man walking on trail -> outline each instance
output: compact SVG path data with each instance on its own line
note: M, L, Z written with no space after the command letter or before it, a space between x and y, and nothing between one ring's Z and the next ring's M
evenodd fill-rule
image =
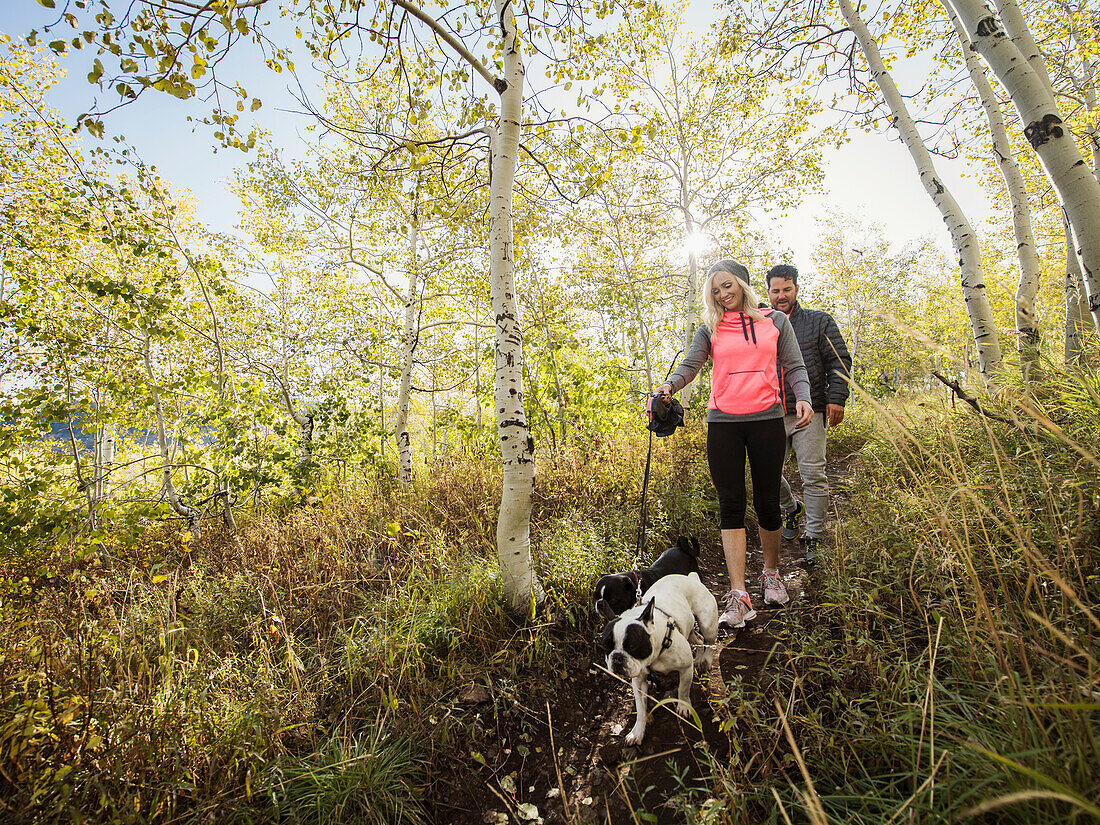
M798 538L801 517L806 516L805 535L801 538L807 563L815 562L824 533L829 500L829 488L825 470L827 428L838 426L844 418L844 405L848 397L852 360L834 319L824 311L804 309L798 302L798 269L792 265L780 264L769 270L766 276L770 306L788 316L795 333L809 376L814 417L810 424L801 429L795 429L794 395L789 386L784 387L786 401L785 418L788 455L792 447L796 454L805 503L794 498L787 480L781 476L780 506L783 514L782 532L784 539Z

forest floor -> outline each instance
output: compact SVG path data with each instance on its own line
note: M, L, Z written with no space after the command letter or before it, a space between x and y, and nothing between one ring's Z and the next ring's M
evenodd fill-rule
M780 567L793 600L784 607L765 606L760 589L762 559L755 530L750 527L747 582L758 616L739 630L720 629L716 665L708 676L695 675L691 698L702 728L675 715L671 703L655 707L655 703L675 696L675 674L650 676L650 718L643 744L628 748L622 740L634 721L633 691L604 671L599 640L604 623L592 610L590 632L561 621L553 630L558 644L579 654L569 662L557 661L524 683L514 704L506 708L483 686L466 690L468 704L482 707L470 729L471 740L456 746L449 765L433 764L434 786L430 804L435 822L459 825L523 823L684 823L684 800L691 797L694 805L705 803L716 764L729 765L738 726L730 694L752 691L769 679L768 670L783 666L784 613L815 603L812 575L798 541L782 541ZM700 575L718 599L729 589L717 528L709 524L700 530ZM854 456L846 456L828 462L834 518L845 510L846 482ZM778 720L774 720L775 748L788 752ZM767 759L771 754L740 753L740 761ZM796 472L787 474L797 496L802 492Z

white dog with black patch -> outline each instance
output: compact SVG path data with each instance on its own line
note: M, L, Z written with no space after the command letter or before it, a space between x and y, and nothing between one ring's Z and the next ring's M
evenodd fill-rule
M673 574L661 578L643 594L641 604L627 610L605 626L603 637L607 668L611 673L631 681L637 710L637 721L624 740L628 746L641 743L646 729L647 676L650 671L661 673L677 671L680 675L676 710L688 719L693 713L690 690L695 668L704 671L712 665L718 626L718 608L716 598L702 583L696 572L687 575ZM702 644L693 658L691 646L701 638Z

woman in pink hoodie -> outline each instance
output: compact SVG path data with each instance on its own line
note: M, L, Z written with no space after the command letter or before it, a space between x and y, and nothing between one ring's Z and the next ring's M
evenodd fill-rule
M709 400L707 444L709 469L719 498L721 538L732 590L723 597L721 623L734 628L757 616L745 586L746 536L744 521L746 507L745 462L748 458L764 562L763 597L766 604L784 604L790 600L778 568L781 528L779 493L785 442L783 385L784 375L796 396L797 427L805 426L813 418L808 377L796 338L785 313L760 308L746 268L734 260L721 260L711 267L703 287L704 318L680 366L656 392L667 395L679 391L697 375L709 358L713 361L711 396Z

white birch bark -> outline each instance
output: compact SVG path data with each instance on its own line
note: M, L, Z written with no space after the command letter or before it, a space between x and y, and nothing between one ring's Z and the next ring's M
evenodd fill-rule
M1025 135L1035 150L1069 218L1078 247L1084 285L1094 326L1100 331L1100 182L1088 167L1069 129L1064 126L1055 100L1043 78L1034 69L1014 41L1007 36L999 20L981 0L943 0L952 4L975 48L1010 95L1024 128ZM1002 9L1014 6L1011 0L1001 0Z
M385 402L384 379L384 369L379 365L378 375L380 380L378 386L379 392L379 427L383 434L380 439L380 454L384 462L386 453L385 450L387 439L385 435Z
M1066 365L1082 365L1084 333L1091 324L1081 287L1079 259L1075 253L1076 246L1068 219L1064 221L1066 256L1065 295L1066 299L1064 357Z
M555 344L549 323L546 305L545 295L539 282L537 272L537 266L532 271L532 285L535 290L546 342L546 350L549 355L551 370L551 376L555 386L557 417L560 423L562 445L564 446L567 435L567 420L565 415L567 404L564 390L561 383L555 351Z
M1025 21L1021 10L1015 0L993 0L993 6L1004 26L1007 34L1036 74L1046 90L1053 96L1053 88L1044 58L1039 47Z
M153 400L157 426L158 444L162 461L162 489L174 511L187 520L191 532L194 537L199 537L201 515L200 511L182 501L174 486L172 478L173 464L171 458L164 418L163 406L152 364L151 349L151 335L144 331L143 340L143 358L149 383L149 391Z
M948 6L947 11L957 35L969 74L987 118L995 157L1009 196L1020 276L1015 297L1015 317L1018 349L1023 377L1027 379L1038 362L1040 350L1040 332L1035 313L1035 302L1041 279L1041 270L1024 179L1015 160L998 101L985 72L957 15Z
M282 375L275 375L281 393L289 415L299 428L299 466L304 477L306 467L312 459L314 420L313 415L301 412L296 406L291 396L288 365L285 350Z
M405 313L403 335L401 370L394 431L398 452L398 480L401 487L406 490L413 482L411 447L408 431L408 419L410 404L411 378L416 341L416 298L419 270L417 258L417 248L419 239L418 213L415 193L409 221L409 263L407 269L408 290L405 299Z
M179 249L183 251L190 266L199 284L208 310L210 314L218 368L218 384L219 400L223 409L228 407L227 400L227 390L228 378L226 373L225 354L220 332L220 321L202 276L200 268L176 237L174 230L170 229ZM221 468L221 475L217 491L221 496L221 502L223 521L230 536L235 538L237 530L230 494L230 485L228 474L230 461L227 456ZM233 432L233 439L238 438L237 433Z
M528 614L543 601L545 595L531 565L530 524L534 475L534 442L526 422L523 399L522 337L515 294L512 201L520 135L525 68L511 0L494 0L501 32L504 76L494 83L500 95L500 115L498 127L491 129L491 170L489 219L491 300L496 327L495 408L502 456L503 482L496 537L504 591L515 613Z
M841 11L848 25L856 36L873 76L891 111L893 125L897 128L914 161L925 189L939 210L950 233L959 259L962 291L978 356L979 369L984 376L998 369L1002 362L1001 350L984 282L980 247L975 233L952 194L939 179L931 157L905 105L904 100L887 70L875 41L848 0L838 0Z
M688 268L686 286L686 298L682 323L683 327L682 338L682 351L687 352L693 340L696 328L695 321L698 312L697 303L699 299L699 279L697 255L693 249L688 249ZM690 209L690 195L687 184L688 180L687 153L682 147L681 151L685 159L681 169L681 205L683 210L685 238L692 238L696 230ZM681 390L681 400L685 409L690 407L692 392L696 382L691 382ZM650 376L650 390L654 389Z
M95 463L94 472L94 496L97 503L105 502L110 494L110 474L115 452L115 436L113 430L106 426L99 426L96 435L94 459Z
M1085 105L1087 121L1085 132L1088 138L1089 151L1091 155L1094 174L1100 177L1100 128L1097 124L1100 117L1100 102L1097 97L1094 82L1096 75L1096 64L1086 52L1081 55L1081 64L1083 79L1079 84Z

